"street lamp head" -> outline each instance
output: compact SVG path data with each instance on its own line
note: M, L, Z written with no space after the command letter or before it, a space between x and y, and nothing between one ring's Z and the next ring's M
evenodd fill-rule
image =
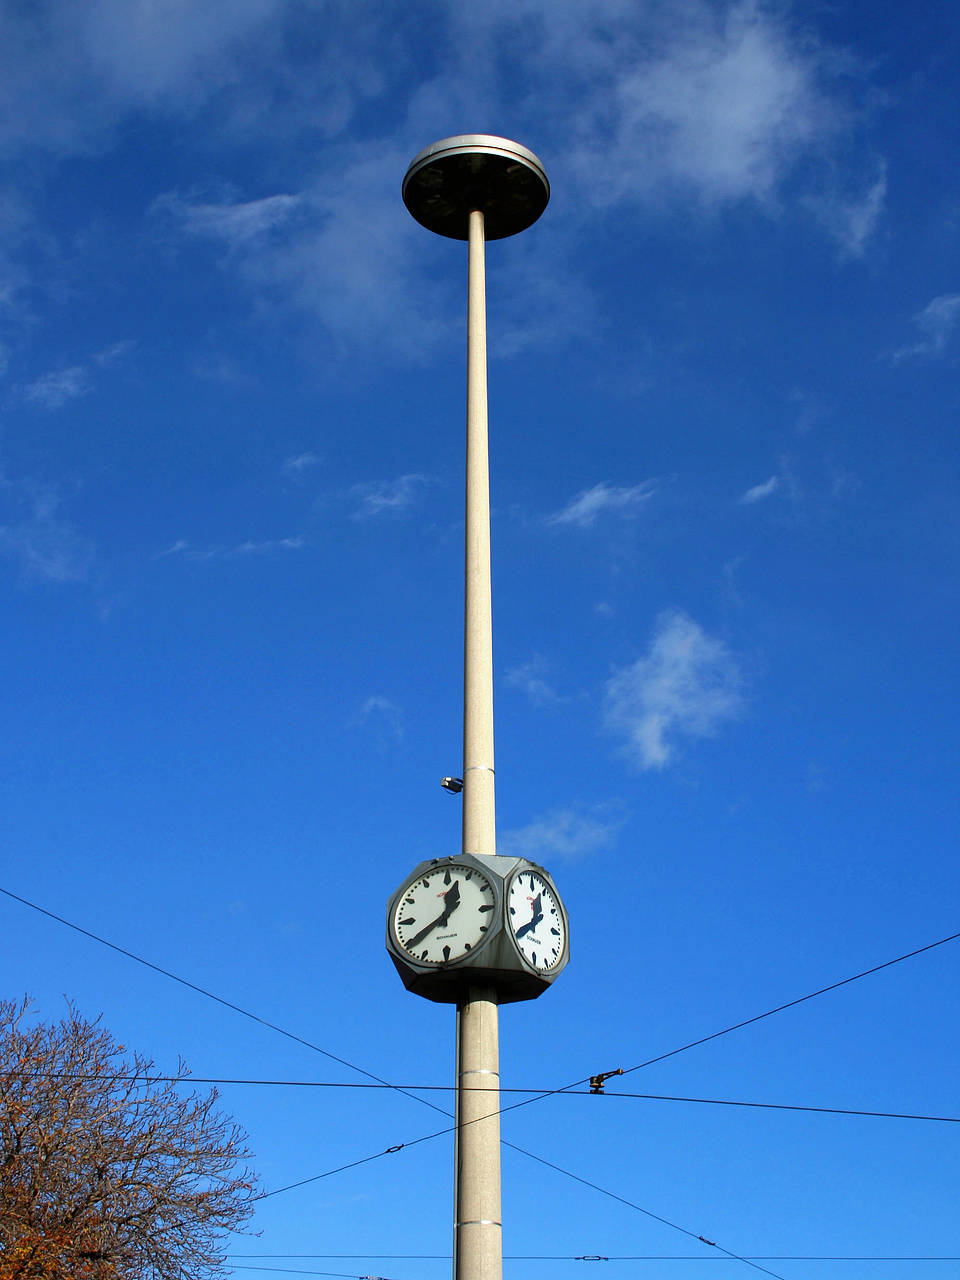
M404 178L401 195L411 215L427 229L449 238L469 239L469 214L476 209L484 214L484 239L503 239L527 228L539 218L549 201L550 187L542 164L533 152L517 143L500 137L480 134L446 138L427 147L415 157Z

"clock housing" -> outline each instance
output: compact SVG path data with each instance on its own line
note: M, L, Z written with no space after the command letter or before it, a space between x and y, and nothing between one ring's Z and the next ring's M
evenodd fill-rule
M544 869L525 859L509 856L465 854L420 862L388 901L386 940L387 950L407 990L437 1002L456 1003L465 996L467 986L493 986L501 1004L536 998L552 983L569 959L567 914L552 879ZM541 895L536 911L531 887Z

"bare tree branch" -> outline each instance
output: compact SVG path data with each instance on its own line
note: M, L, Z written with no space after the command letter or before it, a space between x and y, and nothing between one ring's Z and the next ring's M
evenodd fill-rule
M0 1001L0 1280L214 1280L225 1275L222 1241L226 1233L240 1229L253 1211L255 1184L243 1130L216 1109L218 1094L182 1093L189 1072L181 1060L173 1080L157 1080L153 1061L136 1052L125 1059L124 1050L100 1024L83 1019L72 1006L58 1024L30 1023L28 1002Z

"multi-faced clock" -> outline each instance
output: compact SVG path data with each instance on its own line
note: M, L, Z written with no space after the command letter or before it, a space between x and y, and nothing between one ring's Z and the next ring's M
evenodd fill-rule
M566 964L569 952L567 915L554 885L547 872L524 859L510 856L466 854L420 863L392 896L387 911L387 949L407 989L434 1001L457 1003L469 987L494 987L499 1003L535 998L545 990Z

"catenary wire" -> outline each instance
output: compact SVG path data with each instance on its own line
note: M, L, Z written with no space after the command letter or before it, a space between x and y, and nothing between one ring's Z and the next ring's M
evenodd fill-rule
M682 1261L721 1262L726 1260L712 1255L531 1255L502 1254L503 1261L568 1261L591 1262L648 1261ZM960 1262L960 1255L744 1255L752 1261L819 1261L842 1262L854 1261L891 1262ZM394 1261L419 1260L451 1262L450 1254L318 1254L258 1254L232 1253L225 1256L228 1260L234 1258L276 1260L349 1260Z
M655 1064L763 1020L863 978L930 951L960 938L960 932L958 932L879 964L784 1003L762 1013L729 1026L721 1030L690 1042L668 1052L646 1060L623 1070L625 1075Z
M721 1262L726 1260L712 1255L530 1255L502 1254L504 1261L568 1261L591 1262L648 1261L682 1261ZM235 1258L277 1260L348 1260L391 1261L421 1260L451 1262L450 1254L356 1254L261 1254L231 1253L226 1255L227 1259ZM960 1255L744 1255L754 1261L827 1261L836 1262L859 1261L886 1262L960 1262Z
M291 1080L183 1075L155 1075L143 1076L36 1072L28 1074L31 1079L65 1080L84 1082L106 1079L128 1082L141 1080L144 1085L166 1083L193 1085L232 1086L257 1086L376 1091L386 1090L393 1091L454 1092L457 1086L416 1084L393 1085L370 1082ZM842 1116L960 1124L960 1116L951 1116L820 1106L617 1091L603 1096L607 1098L659 1101ZM493 1092L499 1094L542 1094L542 1090L535 1088L501 1087L487 1090L482 1087L474 1087L473 1093ZM591 1090L568 1089L558 1091L558 1097L595 1097Z
M92 940L181 985L249 1019L362 1075L386 1088L392 1089L436 1110L442 1110L430 1102L391 1084L376 1074L290 1031L187 979L128 950L1 886L0 893Z
M301 1275L338 1277L342 1280L390 1280L389 1277L362 1275L354 1273L344 1273L286 1268L247 1266L241 1265L231 1267L235 1271L250 1271Z
M156 964L0 886L0 893L139 963L220 1004L377 1082L444 1114L449 1114L428 1100L407 1092L347 1060ZM869 975L957 939L960 933L956 933L788 1002L629 1068L623 1074L638 1070L730 1033ZM649 1217L716 1248L730 1258L770 1275L774 1273L650 1211L623 1197L512 1143L504 1142L510 1148ZM276 1195L399 1150L451 1132L449 1127L343 1166L285 1186L263 1196ZM543 1098L574 1089L589 1080L589 1075L560 1088L547 1091L501 1109L499 1114L524 1107Z
M294 1041L314 1050L387 1087L393 1087L379 1077L305 1039L146 959L0 886L0 893L30 908L172 980ZM626 1204L642 1214L682 1232L689 1237L710 1244L734 1260L745 1261L738 1255L690 1231L584 1179L510 1142L503 1142L506 1146L585 1185ZM407 1147L416 1145L453 1131L452 1126L346 1164L261 1195L262 1199L308 1184L372 1161ZM445 1115L450 1113L423 1098L400 1089L396 1090ZM755 1263L745 1262L747 1266L773 1276L778 1280L783 1279ZM504 1110L527 1105L534 1097ZM491 1117L480 1117L473 1122Z
M224 996L219 996L203 987L201 987L185 978L180 978L178 974L172 973L169 969L165 969L149 960L146 960L123 947L118 946L115 942L110 942L98 934L71 922L60 915L22 897L20 895L0 886L0 893L18 902L59 923L66 925L75 932L80 933L84 936L107 947L112 951L116 951L132 960L136 960L138 964L145 965L147 969L151 969L173 980L183 986L195 991L219 1004L235 1011L247 1018L273 1030L284 1036L324 1055L358 1073L381 1084L387 1085L387 1080L383 1080L379 1076L335 1055L316 1044L281 1027L240 1006L229 1000L224 1000ZM677 1230L694 1239L703 1240L704 1243L709 1243L738 1262L744 1261L739 1255L725 1249L721 1245L705 1240L704 1236L696 1235L694 1231L690 1231L648 1210L619 1196L583 1179L558 1165L554 1165L549 1161L511 1142L507 1142L503 1145L509 1147L541 1165L555 1169L570 1178L596 1190L621 1201L640 1213ZM296 1183L290 1183L271 1192L266 1192L258 1198L265 1199L272 1196L277 1196L281 1193L299 1187L304 1187L308 1183L312 1183L350 1169L354 1169L358 1166L368 1164L372 1161L377 1160L382 1156L392 1155L393 1152L402 1151L403 1147L416 1147L422 1142L427 1142L431 1139L438 1138L445 1133L451 1133L453 1128L438 1129L438 1132L424 1135L424 1137L414 1139L407 1143L402 1143L398 1146L390 1147L374 1155L361 1157L360 1160L350 1161L345 1165L341 1165L334 1169L327 1170L321 1174L317 1174L309 1178L302 1179ZM414 1093L406 1093L407 1097L416 1098L416 1102L420 1102L443 1115L449 1116L449 1112L442 1107L436 1106L426 1098L420 1098ZM773 1271L767 1271L767 1268L758 1266L755 1262L745 1262L746 1266L753 1267L755 1271L762 1271L769 1275L774 1275ZM515 1106L525 1106L526 1102L515 1103ZM478 1119L490 1119L487 1115ZM474 1124L478 1121L467 1121L467 1123ZM397 1092L404 1093L403 1089L397 1089ZM503 1110L513 1110L510 1106ZM775 1280L783 1280L778 1275Z
M772 1277L776 1280L785 1280L779 1274L711 1240L608 1189L532 1152L516 1147L518 1151L540 1164L627 1207L631 1208L644 1216L717 1250L729 1260L740 1262L749 1267ZM361 1164L367 1163L451 1132L452 1128L447 1128L405 1143L397 1144L377 1153L351 1163L261 1194L257 1199L266 1199L320 1180Z
M366 1077L380 1086L402 1094L445 1115L451 1114L410 1090L417 1086L398 1086L310 1041L124 948L1 886L0 893L180 984ZM957 932L781 1004L771 1009L627 1068L618 1074L627 1075L766 1019L776 1014L956 940L960 938ZM589 1075L565 1085L537 1092L533 1096L499 1110L498 1115L521 1108L548 1097L573 1091L590 1080ZM951 1121L952 1117L910 1117ZM524 1154L528 1153L512 1144L505 1144ZM424 1091L441 1088L437 1086L424 1086ZM654 1095L635 1095L641 1097L654 1097ZM631 1096L626 1094L604 1096Z

